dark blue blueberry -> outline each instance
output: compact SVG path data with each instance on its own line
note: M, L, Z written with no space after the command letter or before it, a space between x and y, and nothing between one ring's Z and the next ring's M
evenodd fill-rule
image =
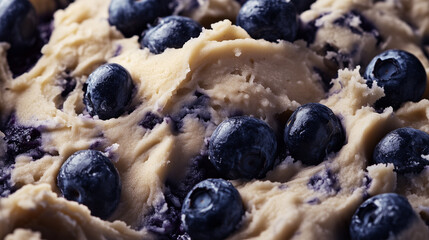
M316 191L320 191L325 193L329 195L332 195L338 193L341 189L341 188L337 179L336 175L330 170L326 170L324 171L313 176L312 176L307 184L308 188L313 190Z
M278 40L294 41L297 33L298 23L297 13L293 3L282 0L248 0L242 7L239 12L237 17L236 24L246 30L251 37L255 39L264 39L271 42L275 42Z
M201 25L195 21L189 18L180 16L170 16L161 20L158 25L146 31L141 42L142 47L149 48L150 52L155 54L159 54L163 52L168 48L181 48L186 42L192 38L198 37L202 30Z
M84 97L84 103L88 112L92 116L98 115L100 119L104 120L118 117L124 113L130 102L134 87L132 79L128 71L118 64L104 64L90 74L86 83L87 85Z
M0 42L5 41L11 44L12 48L16 51L23 51L27 49L35 44L37 39L37 25L38 19L35 10L32 5L28 0L0 0Z
M309 7L317 0L291 0L291 1L295 6L297 10L298 13L301 13L311 8Z
M245 178L247 179L260 178L264 177L267 172L272 169L275 160L277 149L277 140L273 130L263 121L252 117L243 116L239 117L234 117L224 120L215 130L210 138L209 147L209 159L217 170L224 176L229 179Z
M42 140L41 137L41 132L37 129L33 127L23 126L17 123L16 116L12 115L5 126L3 131L5 135L4 139L6 144L6 157L8 162L12 164L14 161L15 157L21 154L26 154L31 156L34 160L39 159L45 154L41 147Z
M215 240L220 239L224 239L236 229L241 220L244 213L243 205L240 194L231 183L222 179L207 179L197 184L187 195L182 206L181 217L185 229L192 239L211 239Z
M116 209L120 199L121 191L121 184L118 172L110 160L101 152L93 150L83 150L75 153L66 160L62 166L57 177L57 184L61 192L66 199L85 205L90 209L92 215L105 219L109 217Z
M143 120L139 123L139 125L147 129L152 130L157 124L161 124L163 122L163 118L151 112L148 112L145 116Z
M374 163L392 163L396 172L403 174L404 173L420 173L429 163L429 134L419 130L407 127L394 130L385 136L377 145L373 153L373 159Z
M384 88L385 96L377 101L374 106L377 109L382 109L391 106L395 109L398 109L404 102L411 101L415 102L421 100L426 87L426 83L427 79L425 69L419 60L413 55L407 52L400 50L388 50L374 57L367 67L364 76L369 87L372 87L374 80L380 86Z
M345 143L345 134L340 121L336 115L327 107L321 104L315 103L308 103L296 109L296 110L289 119L284 130L284 140L287 150L294 160L300 161L308 165L316 165L325 160L326 156L330 153L339 151Z
M418 219L413 209L407 199L395 193L388 193L375 196L363 202L354 214L352 218L349 230L350 230L350 235L352 240L380 240L395 239L398 235L415 221Z
M157 18L169 15L171 12L169 5L172 0L142 0L138 1L132 0L112 0L109 6L109 16L108 20L110 25L115 26L126 37L130 37L134 35L139 35L147 28L149 24L153 24Z

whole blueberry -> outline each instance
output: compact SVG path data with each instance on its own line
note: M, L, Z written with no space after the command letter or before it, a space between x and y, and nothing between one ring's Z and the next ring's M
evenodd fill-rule
M297 33L298 23L296 9L292 2L290 2L283 0L248 0L242 7L239 12L237 17L236 24L246 30L251 37L255 39L264 39L271 42L274 42L278 40L294 41Z
M0 42L4 41L10 43L13 50L16 51L23 51L28 48L32 46L36 43L37 37L37 25L38 19L35 10L32 5L28 0L0 0Z
M227 178L231 179L244 178L248 179L257 178L262 178L273 166L275 160L277 148L277 142L276 137L272 129L263 121L252 117L244 116L234 117L224 120L215 130L211 136L209 144L209 158L211 162L218 171Z
M99 67L93 72L89 76L86 83L86 89L83 100L87 110L91 116L97 115L100 119L104 120L118 117L124 113L130 101L134 86L132 79L128 71L120 65L112 63L114 64L105 64Z
M420 173L429 163L429 134L425 132L407 127L403 128L397 129L387 134L377 145L373 153L373 159L374 163L393 163L395 171L401 174L406 173Z
M330 108L318 103L310 103L301 106L293 113L287 122L284 132L284 140L288 153L296 160L298 160L308 165L316 165L322 162L329 153L339 151L345 143L345 134L340 121Z
M186 42L192 38L198 37L202 30L202 26L198 23L190 18L179 16L170 16L161 20L158 25L146 31L141 42L142 47L147 47L152 53L157 54L163 53L165 49L170 48L181 48Z
M305 11L311 8L309 7L317 0L291 0L291 1L295 6L297 10L298 13L304 12Z
M417 220L416 215L410 204L406 198L395 193L388 193L375 196L363 202L354 214L352 218L349 230L350 230L351 240L381 240L394 239L414 221Z
M207 179L197 184L187 195L182 206L181 217L185 229L192 239L211 239L215 240L220 239L224 239L232 232L236 229L241 220L244 213L243 204L239 193L231 183L222 179Z
M85 205L90 209L92 215L105 219L109 217L116 209L120 199L121 191L121 185L118 172L110 160L101 152L93 150L83 150L75 153L66 160L62 166L57 177L57 184L61 192L66 199Z
M413 101L415 102L421 100L425 90L427 79L425 69L420 61L413 54L400 50L388 50L374 57L367 67L364 74L368 86L372 87L374 80L380 86L384 88L385 96L377 101L374 106L377 109L383 109L390 106L397 110L401 105L403 103L407 101Z
M149 24L153 24L157 18L169 15L171 11L169 5L172 0L141 0L137 1L133 0L111 0L109 7L109 15L108 20L110 25L114 26L126 37L130 37L134 35L139 35L147 28Z

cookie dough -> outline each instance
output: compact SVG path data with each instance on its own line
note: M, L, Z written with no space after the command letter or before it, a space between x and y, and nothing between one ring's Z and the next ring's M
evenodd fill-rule
M240 6L235 0L216 0L198 1L201 6L184 12L206 26L200 36L189 41L180 49L168 49L160 55L152 55L148 49L141 49L137 36L126 38L107 22L109 0L77 0L64 9L55 11L52 36L41 51L43 55L29 71L15 78L9 70L7 59L8 44L0 43L0 106L3 135L15 133L14 128L33 133L30 140L34 147L8 160L4 141L1 142L1 160L0 238L13 239L130 239L155 239L159 237L180 237L178 211L183 193L211 173L202 167L207 161L206 141L221 121L234 115L250 115L266 121L278 134L282 132L287 119L298 106L310 102L319 102L331 108L340 118L346 132L346 143L338 153L331 154L326 161L316 166L305 166L284 155L278 159L279 164L263 179L232 181L242 197L246 212L240 226L228 239L347 239L350 219L357 207L369 196L387 192L397 192L407 197L420 219L402 235L403 239L428 239L429 231L424 222L429 222L428 169L417 175L405 176L396 175L391 165L369 165L373 149L379 140L390 131L399 127L410 126L429 133L429 87L425 91L424 99L416 103L408 102L395 112L390 108L379 114L370 106L384 95L382 87L368 88L362 76L366 64L378 53L391 48L403 49L416 55L429 73L429 65L426 39L429 35L429 2L425 0L319 0L300 15L301 27L300 37L293 43L281 41L276 43L253 39L242 29L232 24ZM62 198L56 183L56 177L63 162L77 150L96 149L106 153L118 169L122 183L122 194L118 208L108 220L92 217L87 207ZM129 71L136 87L131 105L133 110L113 119L101 120L89 116L83 103L83 87L89 74L103 63L118 63ZM39 12L50 12L53 8L44 7L47 0L32 0Z

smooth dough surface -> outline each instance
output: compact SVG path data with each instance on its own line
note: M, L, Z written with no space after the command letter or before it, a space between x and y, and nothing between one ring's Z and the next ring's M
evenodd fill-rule
M0 110L3 123L12 113L20 125L37 128L41 132L43 157L37 160L25 154L18 156L11 171L11 180L18 191L0 200L0 239L153 239L157 236L146 228L145 223L150 215L166 206L167 183L180 183L186 179L190 164L206 153L206 140L222 120L235 115L250 115L264 120L278 133L282 132L287 119L296 108L304 103L319 102L329 107L339 116L346 132L346 143L338 153L331 154L326 161L316 166L305 166L286 157L263 179L246 181L240 180L232 181L242 197L246 211L240 226L228 239L347 239L350 217L366 197L388 192L396 192L406 196L419 217L399 238L404 239L429 239L429 231L424 222L429 222L429 168L414 176L397 176L391 165L368 166L373 150L379 140L390 131L399 127L410 126L429 133L429 88L425 90L424 100L406 103L395 112L390 108L379 114L370 106L385 94L379 86L368 88L361 74L367 63L377 54L387 49L399 48L416 54L429 74L429 63L423 40L429 36L429 0L392 0L380 1L360 0L319 0L300 16L301 21L316 28L305 41L271 43L263 40L254 40L242 29L232 24L240 6L235 0L208 0L197 10L187 12L206 27L199 37L190 40L180 49L167 49L163 54L155 55L140 47L137 36L126 38L107 22L109 0L77 0L65 9L55 11L54 30L48 44L42 48L43 55L30 71L14 79L8 67L6 56L8 45L0 42ZM118 209L105 221L92 216L86 207L62 198L56 183L56 177L63 162L76 151L90 148L105 152L113 161L118 170L122 183L122 194ZM116 119L102 120L88 116L83 103L83 88L88 75L99 66L107 62L120 64L130 72L136 87L132 102L133 110ZM38 12L48 12L56 8L53 0L31 0ZM163 120L152 129L142 128L141 123L150 112ZM65 97L61 96L65 75L76 80L76 87ZM325 74L331 77L333 86L326 92ZM310 178L318 178L318 189L309 186ZM374 28L361 28L364 20L370 21ZM335 24L338 18L346 19L345 24ZM0 154L4 155L3 142Z

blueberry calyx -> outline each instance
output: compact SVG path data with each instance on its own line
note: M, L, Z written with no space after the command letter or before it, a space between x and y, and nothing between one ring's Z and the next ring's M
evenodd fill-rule
M93 117L97 115L100 119L105 120L112 118L116 118L122 115L126 110L131 100L131 98L134 87L132 79L128 71L120 65L114 63L112 64L104 64L91 73L87 79L85 92L83 101L89 114Z
M296 37L298 26L297 13L294 4L291 2L283 0L249 0L244 3L239 12L237 17L236 24L246 30L251 37L255 39L264 39L271 42L275 42L278 40L294 41Z
M209 158L214 167L219 171L219 173L230 179L244 178L248 179L257 178L262 178L273 166L275 160L277 149L277 142L276 137L272 129L262 120L246 116L234 117L225 120L216 128L211 137L209 144Z
M66 160L62 166L57 177L57 184L61 192L66 199L85 205L90 209L92 215L105 219L109 217L116 209L120 199L121 191L121 184L118 172L112 162L101 152L93 150L83 150L75 153Z
M324 161L326 157L329 153L339 151L345 143L345 133L340 121L330 108L318 103L310 103L301 106L292 114L288 121L284 131L284 141L288 152L294 160L298 160L308 165L316 165Z
M367 67L364 74L367 85L371 88L375 80L378 86L383 87L385 96L379 99L373 106L378 110L386 108L390 106L395 110L399 108L404 102L411 101L416 102L422 99L422 97L426 88L427 80L426 72L421 62L413 54L400 50L388 50L374 57Z
M222 179L207 179L197 184L187 195L182 206L181 217L185 229L192 239L223 239L236 229L241 220L244 213L243 204L239 193L231 183Z
M420 130L407 127L403 128L397 129L387 134L377 145L373 153L373 161L377 164L382 163L386 164L390 163L394 164L394 170L400 174L410 173L419 174L429 163L427 157L429 157L429 134Z
M412 207L406 198L395 193L388 193L375 196L363 202L353 215L349 229L352 240L369 240L390 239L398 235L416 220L417 217Z

